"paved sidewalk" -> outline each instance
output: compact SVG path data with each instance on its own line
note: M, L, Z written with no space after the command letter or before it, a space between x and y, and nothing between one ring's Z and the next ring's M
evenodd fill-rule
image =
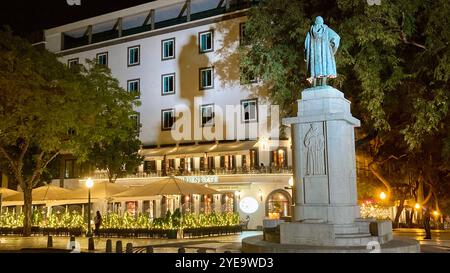
M203 248L208 252L222 252L226 251L237 252L241 252L241 243L242 239L248 236L261 235L263 232L255 231L245 231L241 233L243 234L199 238L171 239L134 238L110 238L112 241L113 252L115 252L116 245L116 241L121 240L124 252L127 243L132 243L134 248L142 248L149 245L154 246L154 253L176 253L178 248L182 247L186 248L186 252L196 252L199 248ZM47 237L41 236L24 237L10 236L0 236L0 252L17 251L26 248L46 248L47 244ZM67 249L70 245L70 237L62 236L53 236L53 249ZM94 238L95 252L105 252L107 238ZM88 252L88 239L85 237L76 237L76 241L79 245L81 252Z
M411 228L411 229L404 228L400 229L394 229L394 236L397 237L408 238L416 240L420 243L421 248L421 252L426 253L450 253L450 230L432 230L432 239L424 239L425 235L424 229Z
M409 233L418 233L425 232L424 229L416 228L398 228L394 229L394 232ZM450 233L450 229L444 230L433 230L432 228L432 232L435 233Z
M127 243L133 243L134 252L145 252L145 247L149 245L154 246L154 253L176 253L179 247L184 247L188 253L190 252L197 252L198 249L204 249L208 253L222 253L226 251L237 252L241 252L241 242L243 238L250 236L261 235L261 231L246 231L241 234L224 236L207 237L203 238L167 239L135 238L111 238L112 242L113 252L115 252L116 241L121 240L124 252ZM450 230L443 231L433 230L431 240L424 240L425 233L423 229L396 229L393 234L397 238L407 238L416 240L420 242L422 252L427 253L450 253ZM41 236L26 237L6 236L0 237L0 252L17 251L26 248L46 248L47 244L47 237ZM67 249L69 245L70 237L58 237L54 236L53 241L54 249ZM94 238L96 250L94 252L105 252L107 238ZM82 252L88 252L88 239L84 237L77 237L75 242L78 242Z

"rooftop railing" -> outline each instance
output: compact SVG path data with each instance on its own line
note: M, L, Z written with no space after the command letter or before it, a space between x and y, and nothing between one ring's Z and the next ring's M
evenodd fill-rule
M62 50L71 49L87 45L106 41L119 38L119 30L109 30L103 32L92 34L92 40L89 44L89 39L87 35L77 38L72 37L63 33L64 44L63 45ZM228 11L225 6L190 14L190 22L231 12L248 8L252 5L257 3L259 1L253 0L248 1L246 0L240 0L236 1L233 1ZM155 22L153 30L151 24L148 24L127 29L122 30L122 34L121 37L124 37L136 34L182 24L188 22L188 18L185 14L184 16L169 19L163 21Z

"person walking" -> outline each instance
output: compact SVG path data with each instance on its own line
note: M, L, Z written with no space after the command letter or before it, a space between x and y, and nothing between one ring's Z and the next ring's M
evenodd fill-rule
M430 213L428 209L425 209L425 212L423 218L424 230L425 228L426 236L425 235L424 239L431 239L431 234L430 217L431 219Z
M99 237L100 235L99 230L102 223L102 217L99 211L98 212L97 210L96 215L94 219L95 231L94 231L97 236Z

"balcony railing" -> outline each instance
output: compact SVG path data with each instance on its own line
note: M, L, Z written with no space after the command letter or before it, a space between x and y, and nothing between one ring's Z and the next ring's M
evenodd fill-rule
M134 174L129 174L120 178L147 178L156 177L179 176L186 176L219 175L234 175L257 174L292 174L292 167L269 167L251 168L239 167L232 169L221 168L217 168L205 170L195 169L197 170L190 170L192 171L180 169L176 171L170 168L165 172L161 170L143 172L139 172ZM98 172L93 175L93 179L108 179L107 173L102 172Z
M193 21L215 16L229 12L240 10L248 8L252 5L256 4L260 1L253 0L249 1L244 0L232 1L234 2L230 5L230 9L228 10L224 7L220 7L191 14L190 21ZM88 36L78 37L80 38L74 38L64 34L64 50L83 46L89 44ZM114 39L119 38L119 32L116 30L109 30L103 32L92 34L92 43L96 43ZM155 22L153 31L154 30L177 25L182 24L187 22L187 16L182 16L158 22ZM140 33L145 32L152 30L150 25L144 25L142 26L138 26L128 29L122 31L122 37Z

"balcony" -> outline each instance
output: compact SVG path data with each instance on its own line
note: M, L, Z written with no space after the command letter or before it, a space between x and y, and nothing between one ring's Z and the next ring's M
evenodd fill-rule
M211 169L207 170L202 170L198 169L190 171L180 169L176 171L171 168L165 173L161 170L151 171L145 172L141 172L134 174L130 174L121 178L151 178L171 176L192 176L231 175L244 175L267 174L292 174L292 167L271 167L249 168L238 167L234 169L218 168ZM103 172L97 172L91 177L94 179L108 179L107 173Z

